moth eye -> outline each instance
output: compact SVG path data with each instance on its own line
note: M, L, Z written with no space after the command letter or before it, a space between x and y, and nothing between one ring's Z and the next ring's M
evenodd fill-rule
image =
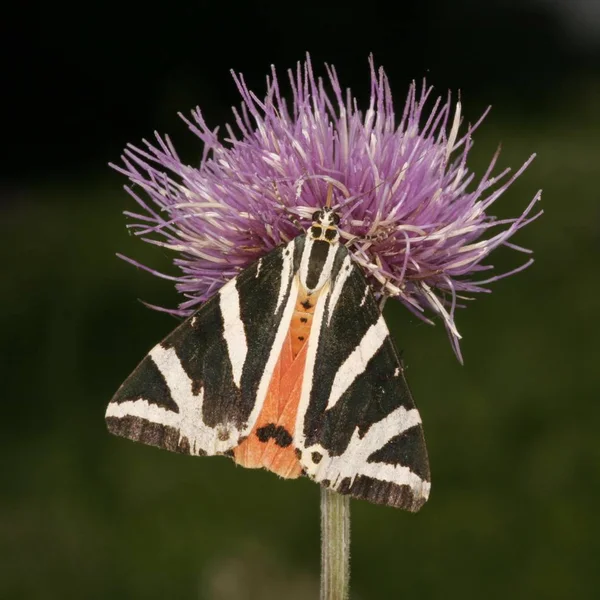
M312 221L315 222L319 221L322 217L322 213L321 211L317 211L313 213L312 217Z
M311 234L312 236L317 238L321 236L322 232L322 228L319 226L312 226L311 229Z
M331 241L332 241L336 238L338 234L336 230L334 229L327 229L325 232L325 236L326 240Z
M338 225L340 221L340 216L336 213L332 213L332 222L336 225Z

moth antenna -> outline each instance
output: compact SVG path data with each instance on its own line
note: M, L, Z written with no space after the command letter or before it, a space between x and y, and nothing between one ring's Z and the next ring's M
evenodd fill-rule
M326 205L324 205L328 208L331 208L332 203L333 191L333 185L329 182L327 190Z

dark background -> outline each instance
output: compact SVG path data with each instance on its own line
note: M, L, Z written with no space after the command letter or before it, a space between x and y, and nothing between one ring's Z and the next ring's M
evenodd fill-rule
M457 316L466 366L455 361L441 323L433 328L416 321L402 308L389 306L387 314L409 370L409 378L424 421L433 473L432 498L418 515L353 501L353 598L594 598L600 591L599 358L598 339L600 213L598 191L600 116L600 10L590 1L474 1L350 4L326 2L200 3L173 1L159 5L109 2L23 4L4 19L1 213L2 233L2 477L0 507L0 598L99 598L300 599L316 597L319 570L318 487L308 481L285 482L268 473L242 470L227 460L182 457L108 436L102 419L107 401L144 353L176 324L172 317L146 310L136 298L173 307L178 300L171 286L116 259L119 251L159 268L169 268L169 255L127 236L121 211L134 206L121 187L126 181L107 167L127 144L151 136L154 129L171 134L184 157L198 161L202 148L175 115L199 104L212 127L231 120L229 107L239 101L227 69L241 70L260 97L271 62L283 73L310 51L317 72L324 61L335 64L342 80L363 102L368 98L368 52L387 69L398 108L402 105L409 81L426 77L439 94L460 89L467 121L473 122L489 103L494 108L476 136L470 167L480 174L499 142L504 147L500 166L518 166L534 151L539 158L493 209L500 217L516 216L541 186L545 215L513 240L535 250L536 263L525 272L494 285L494 294L482 297ZM521 257L502 250L491 261L500 268L513 268Z

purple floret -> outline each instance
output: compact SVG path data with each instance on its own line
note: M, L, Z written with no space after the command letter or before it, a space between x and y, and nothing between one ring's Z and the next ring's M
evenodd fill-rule
M376 71L371 59L371 99L366 111L360 111L348 89L344 95L334 68L327 67L327 81L314 77L310 58L289 73L293 102L291 109L281 95L275 69L267 80L267 95L262 101L248 89L241 75L233 75L243 103L234 113L236 129L228 125L223 139L207 126L198 107L185 122L203 143L203 155L199 167L182 164L168 136L155 135L154 143L144 140L142 149L129 144L117 169L136 185L126 188L141 207L142 213L125 213L135 221L130 226L143 240L176 251L174 262L182 274L171 277L129 260L154 274L174 280L184 299L172 314L189 315L227 281L270 250L300 234L298 223L308 228L313 210L324 205L328 186L332 185L344 240L380 298L396 297L420 318L431 324L427 314L440 314L460 359L455 313L459 300L487 290L484 285L528 267L532 258L509 273L493 274L481 280L479 272L493 268L482 262L500 244L529 254L528 250L507 242L511 236L542 213L530 214L540 195L539 191L519 218L498 220L488 213L490 207L531 163L533 155L508 179L509 168L493 176L497 152L484 175L476 180L466 165L472 134L485 116L460 135L461 105L439 97L427 111L425 107L432 89L412 83L400 119L395 118L389 82L382 68Z

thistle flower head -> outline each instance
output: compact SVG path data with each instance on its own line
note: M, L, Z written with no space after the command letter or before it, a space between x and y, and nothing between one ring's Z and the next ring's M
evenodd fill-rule
M493 268L483 263L492 250L502 245L527 253L507 240L540 213L530 216L538 193L519 217L498 221L487 211L531 162L533 156L509 179L509 168L493 176L497 153L484 174L477 178L466 165L474 131L483 118L461 133L461 103L438 97L426 111L432 88L412 84L400 116L395 115L388 79L381 67L377 72L371 59L371 95L367 110L360 110L349 91L343 92L334 68L327 66L327 81L314 76L309 58L288 76L294 103L288 104L281 93L275 69L267 80L267 94L262 100L247 88L242 75L232 75L243 100L240 109L233 109L235 127L227 125L224 138L208 127L199 108L193 111L191 119L181 117L205 145L199 167L182 163L168 136L155 135L155 141L126 147L119 170L135 185L127 188L143 210L138 213L125 213L135 221L129 225L144 240L177 252L174 262L181 274L171 277L143 267L155 274L173 279L185 299L170 313L188 315L227 281L264 254L301 233L298 226L309 227L314 210L324 206L328 188L332 189L343 238L379 298L395 297L427 323L435 313L442 318L456 352L460 359L455 313L462 299L487 290L484 285L529 266L531 259L509 273L480 277L480 272Z

